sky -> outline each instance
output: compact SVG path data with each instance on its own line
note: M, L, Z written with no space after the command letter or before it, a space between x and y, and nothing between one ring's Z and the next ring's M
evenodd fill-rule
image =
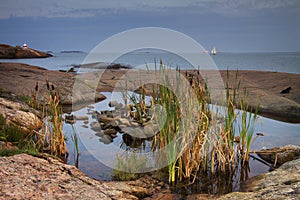
M209 51L215 45L218 51L231 52L283 52L300 51L300 0L166 0L162 1L156 0L88 0L0 0L0 43L9 44L14 46L26 43L29 47L46 51L79 50L89 52L102 41L113 35L133 28L150 27L160 27L167 28L181 32L194 39Z

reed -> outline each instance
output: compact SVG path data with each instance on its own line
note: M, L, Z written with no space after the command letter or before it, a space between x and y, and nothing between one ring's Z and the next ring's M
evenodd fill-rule
M61 158L66 159L68 155L68 149L65 142L65 138L62 129L63 125L62 114L62 107L61 107L58 95L55 91L55 87L46 80L46 86L47 90L43 93L42 92L43 97L43 101L38 101L37 98L40 94L39 86L37 82L35 89L35 93L32 95L32 99L29 102L31 107L41 110L41 116L44 120L43 121L43 125L41 130L33 135L36 139L36 143L39 151L44 152L50 153L50 154Z
M40 90L39 84L37 82L34 91L31 96L22 97L22 100L26 102L36 112L35 114L43 119L43 125L41 130L37 131L33 131L28 135L22 134L18 127L13 125L1 125L6 121L1 114L0 116L0 140L3 140L11 142L15 144L20 148L22 152L27 152L33 154L37 152L46 152L57 157L65 159L68 155L68 150L65 142L65 138L62 129L63 125L62 114L62 107L61 107L58 95L55 91L55 87L46 80L46 90L43 94ZM77 142L77 135L73 137ZM42 97L39 100L38 97Z
M239 135L241 140L239 150L240 148L240 154L242 158L243 164L249 161L250 150L251 146L254 141L253 137L254 131L254 125L257 119L258 107L253 113L251 112L246 112L247 109L248 111L248 105L242 102L244 101L242 99L241 104L241 116L240 133Z
M75 165L78 169L79 153L80 155L79 150L79 141L76 127L72 124L71 127L72 125L73 134L71 135L71 139L74 145L74 157Z
M152 151L156 151L165 147L168 147L164 155L160 155L159 161L167 158L169 164L167 168L169 176L169 183L175 183L176 181L189 180L193 183L200 171L213 174L217 172L223 173L232 172L238 163L236 159L241 158L243 166L249 159L249 154L253 138L254 126L256 119L257 109L255 114L247 114L248 107L243 98L239 96L240 84L238 80L238 71L236 74L234 84L230 86L229 79L229 72L227 72L226 93L226 97L225 108L219 109L225 111L219 111L217 106L209 104L210 100L210 92L206 81L202 86L200 79L199 74L190 76L187 72L185 74L192 92L187 92L183 82L178 75L174 76L170 76L170 72L161 61L158 70L155 64L155 73L159 73L163 79L164 85L160 85L152 86L152 105L160 105L166 112L166 121L161 127L160 132L152 139ZM129 97L134 102L134 106L138 112L143 109L140 102L134 97ZM235 136L240 135L241 141L237 146L235 143ZM240 102L240 106L241 112L237 114L236 109L237 102ZM224 121L219 119L218 115L224 115ZM238 119L241 114L241 121L239 126ZM175 85L172 91L170 85ZM196 96L196 101L192 101L194 96ZM176 71L180 72L179 67ZM180 94L180 99L177 95Z

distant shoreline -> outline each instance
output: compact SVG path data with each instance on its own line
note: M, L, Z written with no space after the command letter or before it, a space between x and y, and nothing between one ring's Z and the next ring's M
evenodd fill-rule
M30 48L29 49L25 43L23 47L19 46L12 46L4 44L0 44L0 59L16 59L35 58L43 58L52 57L52 55L48 53L40 51Z

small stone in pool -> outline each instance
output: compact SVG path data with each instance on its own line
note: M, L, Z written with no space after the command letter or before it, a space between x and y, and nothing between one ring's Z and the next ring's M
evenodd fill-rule
M118 105L118 102L116 101L110 101L108 105L110 106L108 107L114 107Z
M104 135L104 133L102 132L97 132L95 135L99 137L103 137Z
M104 143L105 144L109 144L114 141L113 140L109 135L104 135L103 137L99 139L99 141Z
M115 134L118 132L114 129L108 129L104 130L104 134L106 135L110 135Z

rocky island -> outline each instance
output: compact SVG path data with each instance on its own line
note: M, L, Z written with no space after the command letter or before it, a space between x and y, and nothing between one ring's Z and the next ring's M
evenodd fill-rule
M0 44L0 59L12 59L31 58L44 58L51 57L52 55L48 53L39 51L31 48L27 48L27 44L26 46L25 43L23 47L19 46L15 46L15 47L5 44Z

